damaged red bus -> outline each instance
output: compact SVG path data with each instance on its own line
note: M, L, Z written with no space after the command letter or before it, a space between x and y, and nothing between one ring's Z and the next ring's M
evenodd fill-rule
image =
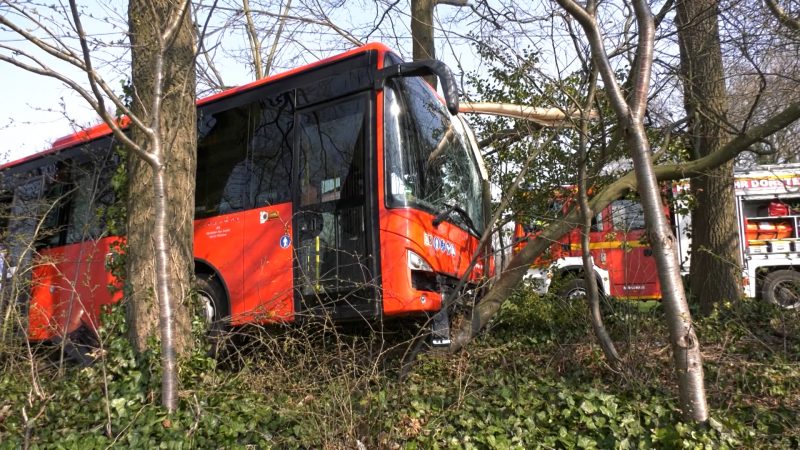
M488 178L474 136L458 112L457 88L450 70L439 61L404 62L382 44L369 44L351 51L198 101L197 188L195 202L195 273L211 319L231 324L286 322L325 315L337 320L376 319L398 316L434 316L445 346L446 314L440 314L444 298L467 272L487 220ZM115 199L110 181L121 160L108 126L100 125L56 141L52 149L3 166L0 204L7 213L7 258L32 286L17 300L26 305L29 339L40 340L59 338L82 326L94 331L102 306L118 301L121 293L112 294L107 285L117 282L105 267L112 245L122 237L108 235L105 216ZM466 279L473 287L485 279L493 268L489 255L479 258ZM436 75L443 88L443 100L423 81L423 75Z

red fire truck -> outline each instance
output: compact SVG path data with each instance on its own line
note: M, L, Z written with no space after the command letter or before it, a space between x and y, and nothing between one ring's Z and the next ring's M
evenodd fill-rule
M752 170L739 170L735 172L735 184L736 212L739 226L738 237L743 272L742 279L744 295L754 298L760 298L788 309L800 308L800 163L757 167ZM677 216L677 232L683 266L687 272L691 261L689 253L691 225L688 217ZM678 184L675 189L679 190L686 185Z
M212 319L235 325L253 322L293 321L305 317L331 316L334 320L377 319L384 317L435 315L440 338L448 330L443 298L466 273L484 228L489 184L473 133L459 115L456 82L445 65L437 61L406 63L382 44L372 44L198 101L198 150L194 250L196 275ZM0 204L8 213L6 247L18 277L27 277L31 287L23 299L29 316L28 335L36 341L62 336L82 326L95 330L101 306L118 301L121 294L111 294L107 286L118 282L105 268L111 246L123 237L108 235L104 216L115 199L110 180L119 163L115 141L104 124L58 140L50 150L0 167L3 189ZM478 285L493 267L488 255L479 259L467 281ZM444 91L443 101L420 76L436 74Z
M595 278L602 293L621 299L647 300L660 298L660 287L652 252L645 241L645 225L642 205L633 199L621 199L613 202L592 218L589 236ZM568 298L585 295L585 286L581 253L581 228L576 228L551 245L547 253L535 261L529 270L527 277L541 295L548 292L555 281L559 294ZM568 196L553 202L551 208L564 215L575 203L572 197L575 193L571 188ZM536 226L526 226L517 222L515 232L518 250L527 236L536 233Z
M800 165L781 165L777 166L762 166L755 170L742 170L735 173L736 212L739 225L737 237L740 245L743 268L742 282L744 295L754 298L761 298L786 308L800 308ZM596 280L603 294L622 299L659 299L661 295L655 263L645 238L642 206L634 200L624 199L613 202L593 219L590 234L590 247ZM585 291L581 254L580 230L576 228L550 247L548 254L534 262L527 274L541 293L547 293L554 279L565 280L559 286L559 294L566 296L584 295ZM665 214L672 216L679 247L682 272L686 276L689 272L691 240L691 221L688 215L670 212L665 206ZM519 241L536 231L517 223L514 237ZM680 203L680 194L689 186L685 181L674 184L673 191Z

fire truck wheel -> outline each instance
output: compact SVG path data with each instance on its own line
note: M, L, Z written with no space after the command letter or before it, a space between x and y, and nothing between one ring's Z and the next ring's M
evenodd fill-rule
M573 279L566 281L559 291L559 296L567 300L581 300L587 298L587 287L584 278L573 278Z
M195 285L198 301L196 313L199 319L203 321L205 329L206 339L212 345L209 353L212 357L218 355L221 348L221 336L227 327L228 314L227 307L227 299L223 288L214 275L197 274Z
M766 276L763 288L764 299L771 303L787 309L795 309L800 307L800 272L792 270L781 270L770 273Z

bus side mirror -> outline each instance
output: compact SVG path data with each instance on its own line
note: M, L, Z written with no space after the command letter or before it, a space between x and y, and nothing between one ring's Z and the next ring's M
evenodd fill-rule
M457 115L459 111L459 104L457 84L452 72L447 65L440 61L436 60L421 60L412 62L405 62L383 68L377 72L375 83L376 89L383 89L385 84L386 80L397 77L409 77L416 76L435 75L439 80L441 84L447 108L452 115Z

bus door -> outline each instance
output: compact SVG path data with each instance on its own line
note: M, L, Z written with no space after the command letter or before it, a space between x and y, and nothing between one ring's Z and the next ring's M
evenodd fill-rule
M373 277L373 262L368 215L367 188L368 184L367 153L369 138L369 95L359 94L343 99L299 110L296 114L295 127L296 165L294 175L294 205L295 269L294 274L296 311L305 316L328 314L338 319L372 318L380 314Z
M646 232L644 215L642 205L638 201L626 199L613 201L610 207L612 232L606 235L613 238L606 249L611 282L611 293L613 297L632 299L649 299L660 298L657 267L650 246L645 240Z

